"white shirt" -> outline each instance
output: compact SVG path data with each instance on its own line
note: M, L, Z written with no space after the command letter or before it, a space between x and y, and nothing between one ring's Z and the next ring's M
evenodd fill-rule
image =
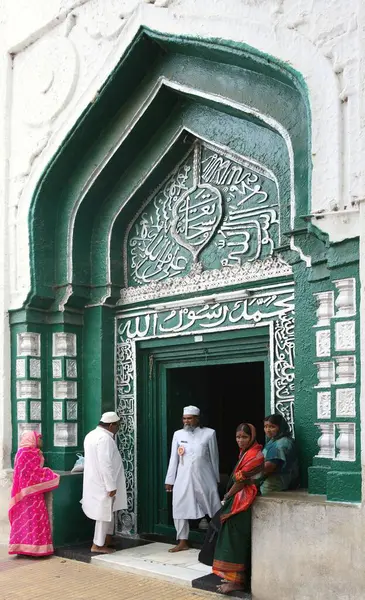
M219 459L216 435L214 429L197 427L193 431L179 430L174 433L171 450L171 455L165 483L173 486L173 519L198 519L208 515L212 517L219 509L221 505L217 487L219 480ZM183 454L179 456L179 448L183 449Z
M127 508L127 499L124 469L120 453L114 440L114 434L99 426L85 437L84 444L84 458L83 496L81 502L84 513L91 519L111 522L114 511ZM112 499L107 493L116 490L116 495Z

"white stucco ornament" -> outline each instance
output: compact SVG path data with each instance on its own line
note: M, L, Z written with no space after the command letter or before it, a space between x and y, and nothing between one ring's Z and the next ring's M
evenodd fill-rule
M78 75L78 57L73 43L67 38L57 37L43 40L33 46L30 50L26 51L25 56L21 58L22 64L19 79L23 108L23 119L26 124L36 127L48 124L63 110L70 100L74 92Z

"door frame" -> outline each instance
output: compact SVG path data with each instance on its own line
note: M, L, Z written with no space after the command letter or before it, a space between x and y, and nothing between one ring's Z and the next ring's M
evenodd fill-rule
M179 368L243 363L260 361L264 363L265 391L265 412L271 412L272 404L272 387L270 367L270 325L262 327L203 334L175 337L171 339L152 339L136 343L137 390L137 511L138 533L159 534L170 538L175 536L175 531L168 523L168 508L171 497L165 492L163 484L168 464L171 440L167 440L167 379L169 370Z

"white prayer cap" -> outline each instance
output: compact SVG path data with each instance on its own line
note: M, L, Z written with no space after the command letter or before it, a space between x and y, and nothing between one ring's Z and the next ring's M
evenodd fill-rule
M108 424L114 423L120 421L120 417L114 412L105 412L101 417L100 421L103 423Z
M199 416L200 414L200 410L198 407L190 405L191 406L188 406L184 407L183 412L183 416L188 415Z

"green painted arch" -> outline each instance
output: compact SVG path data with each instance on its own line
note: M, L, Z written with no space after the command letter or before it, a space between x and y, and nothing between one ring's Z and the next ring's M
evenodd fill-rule
M162 182L186 151L186 135L202 137L258 161L273 171L278 181L281 201L281 231L286 234L305 225L302 217L308 213L310 198L310 119L305 87L300 76L287 67L244 46L223 42L165 37L150 31L141 30L93 103L88 107L42 176L33 199L30 214L30 233L32 286L27 305L48 308L62 304L78 307L117 298L119 289L123 285L122 246L126 226L146 198Z

